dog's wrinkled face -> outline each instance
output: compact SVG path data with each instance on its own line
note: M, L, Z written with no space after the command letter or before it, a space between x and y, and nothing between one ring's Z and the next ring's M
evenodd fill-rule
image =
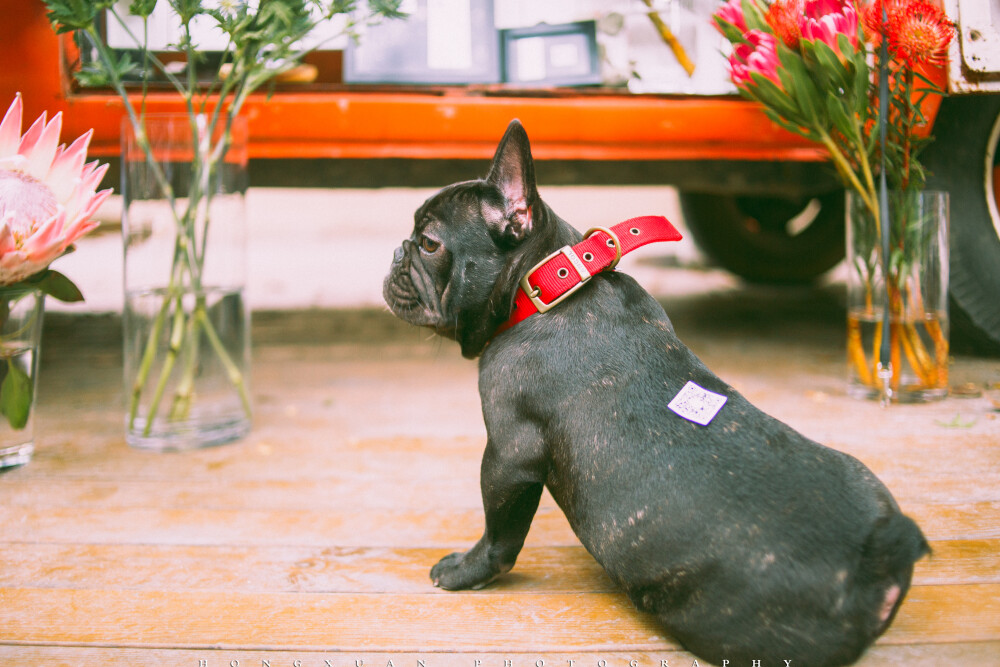
M458 183L444 188L424 203L415 214L412 234L396 249L390 271L384 282L383 295L392 312L409 323L431 328L439 334L459 341L466 356L476 356L499 325L509 314L513 289L509 284L522 243L532 232L532 205L537 198L527 138L521 125L514 120L501 142L488 175L485 179Z

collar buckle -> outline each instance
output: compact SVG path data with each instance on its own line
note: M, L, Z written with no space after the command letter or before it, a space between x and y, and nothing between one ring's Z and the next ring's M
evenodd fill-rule
M538 262L520 281L520 287L539 313L544 313L556 306L573 294L591 279L592 275L573 247L566 245ZM563 292L547 303L540 298L541 289L530 284L529 279L537 270L559 255L564 255L579 275L579 281L571 285ZM586 233L585 240L590 238L595 232L604 232L609 238L607 242L615 248L615 257L609 266L601 267L598 271L612 269L616 266L622 255L622 246L617 236L612 230L602 227L595 227Z
M536 264L520 281L520 287L539 313L544 313L558 305L582 287L592 277L571 246L567 245L549 255ZM529 283L529 279L535 272L549 261L561 254L563 254L578 273L580 279L561 294L557 296L549 303L544 302L540 297L541 289Z

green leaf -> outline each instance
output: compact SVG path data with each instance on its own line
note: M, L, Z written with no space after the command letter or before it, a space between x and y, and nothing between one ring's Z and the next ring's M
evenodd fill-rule
M837 53L824 42L816 41L813 51L821 70L832 85L839 89L848 89L849 76L845 66L841 63Z
M201 0L168 0L181 21L182 25L187 25L195 16L203 11Z
M827 112L834 126L839 132L854 142L856 133L855 128L850 118L849 113L844 106L845 100L841 97L830 93L826 98L826 106Z
M791 122L802 124L802 116L795 104L794 94L790 95L776 85L773 81L757 72L752 72L750 76L755 85L751 92L756 99Z
M81 292L71 280L64 275L56 271L49 269L38 273L24 281L32 286L37 288L47 295L64 302L82 302L84 298Z
M773 109L765 107L763 110L766 116L773 122L787 130L812 141L817 141L819 138L818 134L809 128L803 127L795 124L778 115Z
M745 41L742 30L741 30L733 24L726 21L717 16L713 16L713 19L726 39L733 44L738 44Z
M129 13L134 16L145 18L148 18L154 9L157 2L157 0L133 0L129 8Z
M379 15L388 18L402 18L408 15L400 10L402 0L368 0L369 9L372 14ZM352 3L345 3L346 4L354 5ZM343 10L337 13L344 13Z
M0 387L0 414L4 415L13 429L20 430L25 427L30 416L33 394L33 383L31 378L14 363L12 359L7 359L7 373Z
M98 15L100 3L90 2L86 0L47 0L45 4L47 10L47 17L51 25L56 28L58 33L68 32L85 29L94 24Z
M960 413L956 413L955 417L950 422L946 422L939 420L935 420L935 423L942 427L949 428L970 428L977 423L977 419L974 417L967 420L963 420Z
M767 23L764 15L760 10L756 3L751 0L742 0L742 6L744 17L748 30L758 29L768 33L774 33Z
M788 49L779 47L778 55L782 68L789 69L789 75L794 81L795 91L791 93L796 101L808 125L821 128L827 124L820 95L812 78L802 58L796 53Z
M862 53L859 53L855 59L855 66L853 84L853 91L855 107L855 113L862 118L862 121L870 116L870 107L869 102L872 83L869 67Z

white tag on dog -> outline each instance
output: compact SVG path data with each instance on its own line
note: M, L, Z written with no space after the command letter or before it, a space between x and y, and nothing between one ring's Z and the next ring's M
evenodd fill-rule
M704 426L709 424L719 412L728 399L725 396L706 390L690 380L671 401L667 406L675 413L688 420Z

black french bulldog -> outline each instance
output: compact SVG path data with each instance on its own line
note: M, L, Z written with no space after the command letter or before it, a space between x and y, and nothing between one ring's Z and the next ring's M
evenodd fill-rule
M434 585L450 590L481 588L513 567L546 485L584 546L641 611L652 613L687 650L715 664L842 665L854 662L889 625L909 588L914 563L930 550L917 524L902 514L885 486L857 459L813 442L759 410L714 374L678 339L662 306L627 275L612 271L597 274L567 301L496 334L509 317L521 277L547 255L582 238L538 197L527 134L516 119L508 126L486 178L449 185L418 208L412 235L397 248L383 296L396 316L458 341L466 358L479 357L479 387L488 437L480 476L486 523L484 536L469 551L444 557L430 572ZM728 400L709 425L698 425L665 408L689 380Z

